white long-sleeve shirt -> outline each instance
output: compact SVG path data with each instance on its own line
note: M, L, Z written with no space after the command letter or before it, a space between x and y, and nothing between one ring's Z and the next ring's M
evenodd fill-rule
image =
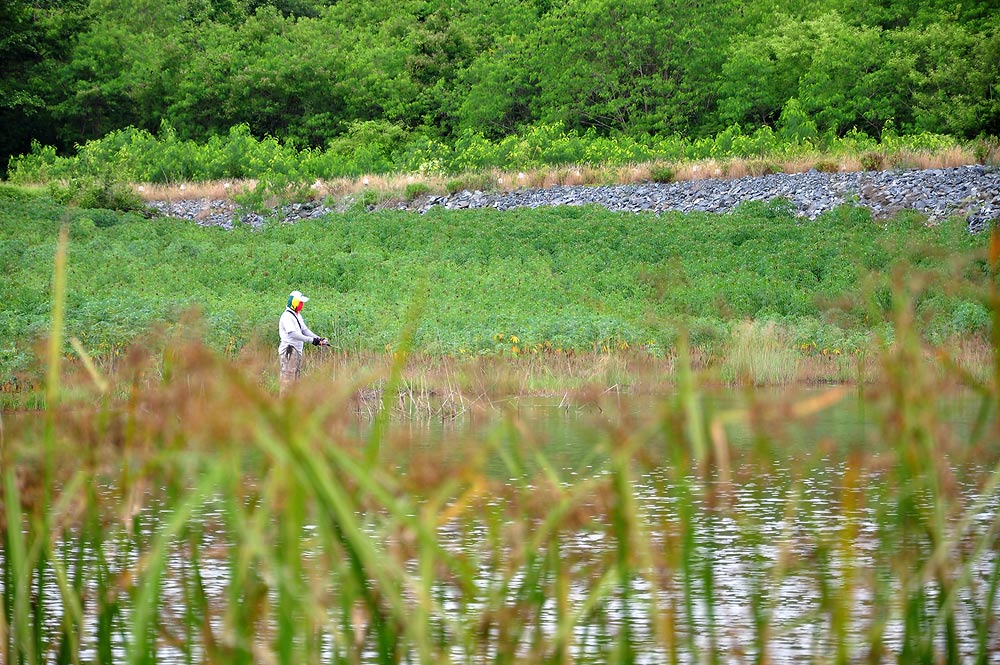
M304 343L310 343L318 335L307 327L301 315L290 308L286 309L280 316L278 325L280 342L278 350L279 354L284 353L287 347L292 346L297 352L302 353Z

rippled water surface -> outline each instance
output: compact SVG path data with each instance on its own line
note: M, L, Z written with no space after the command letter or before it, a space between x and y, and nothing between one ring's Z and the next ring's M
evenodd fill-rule
M651 605L684 614L677 636L690 652L720 651L736 662L754 661L759 652L753 641L755 622L768 621L767 659L777 664L832 659L830 593L847 594L836 601L850 607L849 643L862 645L875 626L883 635L881 649L886 657L900 651L903 629L901 617L882 616L872 608L872 593L900 593L880 587L873 579L886 573L886 557L878 557L880 527L893 517L872 489L884 481L877 461L845 490L849 452L877 450L884 435L859 393L850 393L835 403L789 425L749 426L745 413L762 403L772 410L818 397L828 389L816 388L790 396L758 390L752 395L724 390L699 404L709 417L724 422L723 437L737 453L780 440L782 448L764 453L771 463L765 466L753 461L731 468L732 482L721 488L717 478L705 485L692 471L685 480L694 492L693 581L665 575L658 580L636 579L628 601L612 604L608 620L614 627L627 623L640 642L647 639L651 646L639 662L663 662L671 655L655 643L648 609ZM536 439L550 469L566 484L606 471L607 449L598 443L617 428L632 428L638 414L655 413L667 398L629 397L569 406L559 399L522 399L509 406L508 419ZM636 476L634 490L651 548L667 548L679 513L677 479L664 450L664 460ZM980 404L964 394L942 397L939 415L959 437L973 428ZM564 554L588 561L611 552L616 545L604 533L581 530L564 545ZM972 484L961 491L966 506L981 501L966 537L971 542L997 521L999 496L981 497ZM976 654L975 605L957 611L963 658ZM428 422L412 430L414 444L456 436L455 424ZM983 553L968 572L980 580L982 589L996 571L996 547ZM468 534L442 529L441 538L456 550L469 547ZM990 469L954 468L956 479L977 477ZM496 429L487 428L471 434L486 441L501 436ZM492 472L510 475L510 463L496 459ZM704 501L719 501L718 491L725 491L725 508L706 508ZM523 460L526 477L538 471L530 456ZM571 595L580 603L586 596L587 588L575 588ZM845 506L845 491L859 497L856 506ZM852 658L876 657L859 645ZM994 661L1000 662L1000 643L995 636ZM554 631L555 607L549 607L549 620ZM832 590L819 579L838 586Z
M885 434L855 392L786 426L780 410L825 394L821 388L793 395L724 391L697 404L715 426L703 438L709 447L728 446L733 457L708 476L695 467L678 469L670 440L654 441L631 476L637 546L628 554L645 562L645 573L634 575L574 627L573 654L585 662L609 648L618 633L629 631L638 662L697 661L692 654L719 653L723 661L788 663L833 661L838 646L852 662L873 658L894 661L904 641L904 617L896 611L906 594L891 585L907 573L885 548L893 543L885 535L901 496L883 490L890 470L879 466L878 445ZM611 447L646 437L659 415L669 419L668 398L604 396L591 402L570 404L564 399L530 398L494 405L490 414L452 420L404 420L391 426L394 454L408 450L415 458L429 450L447 457L451 441L462 442L456 458L475 445L489 451L486 474L528 495L542 478L566 488L611 474ZM956 632L962 657L972 659L979 649L977 627L991 578L998 573L996 535L982 536L997 525L1000 501L996 488L981 494L981 479L993 472L972 462L951 471L963 511L943 515L962 542L987 543L948 574L968 580L961 598L940 598L927 578L930 601L955 603ZM569 608L585 607L603 570L622 550L610 530L583 525L564 534L559 554L576 573L564 591ZM199 514L204 526L200 575L209 604L225 605L230 580L225 517L210 505ZM437 535L444 548L478 562L481 588L496 588L498 568L487 564L491 525L470 520L460 524L444 521ZM190 574L191 563L183 554L170 557L163 593L165 620L190 601L180 581ZM974 428L980 403L966 395L940 399L941 416L960 437ZM554 598L540 605L542 630L551 637L561 621ZM444 613L468 613L443 585L438 600ZM104 553L117 569L126 570L134 563L134 555L121 551ZM165 645L161 653L163 664L189 662L190 656ZM371 534L386 549L399 544L373 527ZM989 662L1000 662L1000 641L993 635ZM84 616L84 634L92 633L98 617ZM411 472L405 454L397 463L400 476ZM169 514L149 514L146 524L161 524ZM882 636L875 653L867 636L875 631ZM468 656L456 645L455 658L461 662ZM96 658L94 649L83 649L84 658ZM921 494L906 498L920 505ZM594 496L595 514L603 497ZM864 454L867 464L851 462Z

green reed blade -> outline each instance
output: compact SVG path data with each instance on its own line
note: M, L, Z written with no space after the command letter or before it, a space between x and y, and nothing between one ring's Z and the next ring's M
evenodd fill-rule
M600 481L593 479L571 488L559 498L558 502L547 511L544 520L533 528L532 535L523 546L524 561L517 568L508 570L493 602L502 604L509 602L513 605L540 610L545 597L542 587L544 573L548 570L545 564L547 558L546 553L550 544L556 541L564 520L571 511L589 498ZM510 646L504 658L512 658L516 655L512 645L519 644L525 624L520 615L500 627L503 641ZM619 581L622 573L620 567L615 566L610 569Z
M444 570L447 575L454 576L456 585L465 590L474 588L476 570L457 555L444 548L438 536L438 528L447 512L446 504L460 494L459 489L464 484L459 478L447 478L419 509L415 507L408 509L418 513L420 519L414 523L407 515L392 514L400 525L407 525L414 530L417 541L419 566L417 575L415 595L417 599L415 618L405 626L406 635L416 644L420 662L438 661L447 650L445 636L448 631L454 634L459 632L458 619L443 610L442 598L435 598L433 592L438 580L438 570ZM433 621L437 622L437 636L434 632Z
M8 562L12 601L10 605L13 643L10 651L14 657L30 664L37 663L40 655L36 653L31 630L32 625L30 610L31 567L28 562L27 549L23 532L23 518L14 468L8 468L4 474L4 492L5 514L7 527L5 531L6 541L5 558Z
M677 342L678 364L678 398L683 408L686 419L686 434L691 447L694 458L699 466L704 462L708 449L708 444L704 424L700 394L698 392L695 378L691 363L689 344L686 334L681 334Z
M271 566L276 575L278 592L276 650L278 662L287 665L303 662L304 654L296 652L296 642L304 646L304 640L297 640L297 634L308 614L303 606L307 597L303 580L302 561L304 553L301 549L303 529L305 521L305 507L300 485L290 482L288 466L279 464L273 472L274 479L267 492L278 491L283 509L281 521L278 530L278 541L270 552ZM267 500L277 501L279 497L275 496Z
M996 654L990 645L990 635L996 626L996 601L1000 587L1000 557L996 555L985 594L984 606L975 621L977 634L977 650L976 661L977 665L986 665L991 657Z
M431 640L431 619L433 611L433 598L432 594L435 578L435 567L437 563L436 550L430 537L425 536L418 539L418 585L413 617L404 627L405 633L415 645L419 662L433 662ZM429 504L420 512L421 534L431 534L435 532L437 510L435 504Z
M262 568L271 544L271 513L259 498L246 496L247 488L240 486L243 480L235 470L231 470L229 481L223 494L226 500L230 530L238 539L238 546L230 549L229 556L229 572L225 626L228 650L227 657L233 663L251 663L253 659L254 637L268 591Z
M100 372L97 368L91 356L86 350L81 341L76 337L72 337L70 340L71 345L77 355L83 363L86 370L100 393L105 393L109 390L110 385L106 378L102 376Z
M418 513L411 503L400 498L394 490L394 480L376 470L369 471L359 463L356 459L340 448L333 447L325 451L330 460L356 483L363 494L374 498L389 514L399 524L414 531L422 545L433 545L436 557L448 564L449 569L466 579L470 579L475 572L446 550L437 538L435 526L414 516ZM439 486L436 493L425 505L430 506L443 504L460 484L457 479L448 479Z
M293 439L287 447L296 474L311 491L328 518L332 519L339 539L347 554L359 588L376 631L381 660L392 658L396 648L396 625L405 625L408 608L401 594L401 585L405 575L375 546L358 521L358 512L348 494L332 476L328 467L321 463ZM392 615L387 618L379 599L388 603ZM369 576L375 584L377 595L369 582ZM359 479L366 479L369 473L362 473ZM265 442L267 437L259 437ZM273 443L267 446L274 449Z
M630 610L632 593L632 583L636 572L633 568L633 549L638 536L636 520L639 518L632 489L632 480L629 466L631 459L628 443L613 451L610 465L613 496L611 515L612 534L615 538L616 550L616 568L618 572L618 584L622 602L625 608L616 646L616 654L617 662L632 662L634 655L632 651L632 637L633 629Z
M190 557L190 579L185 588L189 598L187 611L189 618L189 624L196 624L201 645L205 652L205 659L209 662L215 662L218 657L218 642L212 624L212 619L204 582L201 572L202 568L201 550L196 530L192 530L188 538L188 542ZM190 625L188 629L193 632L196 626ZM193 638L189 640L194 645Z
M12 549L23 549L24 544L28 545L27 550L23 552L22 569L22 579L14 581L15 593L20 594L20 602L26 604L22 609L22 616L28 618L28 631L31 647L29 652L41 662L45 660L46 630L48 587L47 582L50 550L49 545L49 512L37 513L29 521L28 532L30 538L22 541L23 545ZM19 506L16 513L23 519ZM42 494L46 496L51 493L43 490ZM18 607L18 599L13 606Z
M223 476L223 467L216 466L205 469L205 475L191 493L180 500L162 528L158 530L153 538L150 550L143 558L138 577L141 581L132 611L130 638L126 644L126 662L133 665L156 662L155 641L152 630L156 623L161 590L161 582L166 569L169 548L188 523L195 511L212 492L216 491Z
M96 599L97 622L96 629L96 640L97 662L102 663L113 663L113 655L114 629L121 617L121 613L116 593L111 592L114 582L103 547L95 547L96 560L95 564L96 574L96 585L100 592ZM126 643L124 632L124 627L120 627L121 643Z
M402 378L402 371L412 348L414 338L423 308L426 289L419 285L406 313L403 327L399 335L389 376L383 388L381 399L381 407L373 423L366 447L365 458L368 467L372 468L377 460L391 412L392 403L397 397L397 390Z
M59 591L62 605L62 622L63 636L61 640L59 662L72 662L78 664L80 660L80 631L83 625L83 603L82 590L79 579L83 571L77 570L78 581L71 585L65 566L58 556L52 556L50 561ZM63 489L57 502L53 507L53 514L56 522L79 498L79 494L89 479L85 471L77 471ZM85 546L81 539L77 546L78 567L83 565L81 549ZM54 541L49 547L55 551ZM50 538L57 534L50 534Z
M44 618L46 603L46 588L44 581L47 566L45 553L47 546L49 511L54 484L56 449L55 431L56 407L59 401L61 365L65 311L66 281L66 263L68 243L68 225L64 224L61 229L56 244L53 267L50 325L47 354L47 371L45 385L45 427L43 439L44 453L41 505L32 521L32 528L37 531L37 536L32 543L30 552L24 552L26 558L22 563L26 568L19 574L31 576L26 569L34 567L37 573L37 587L29 602L31 618L29 629L33 643L28 652L32 658L44 658ZM21 606L22 619L27 620L28 612ZM30 587L30 580L22 581ZM22 649L27 647L22 643Z
M58 404L60 385L60 377L65 315L66 285L66 271L69 236L69 226L64 224L60 230L55 253L52 286L50 323L47 358L46 400L50 410Z
M975 566L982 560L1000 532L1000 517L996 516L983 533L978 536L970 546L968 540L976 519L989 510L1000 489L1000 462L991 472L972 503L949 529L948 537L939 539L924 566L924 575L930 576L933 571L952 570L953 578L941 587L941 597L931 630L932 634L944 629L951 658L958 658L955 619L955 609L969 587L976 572ZM962 565L956 570L949 563L950 559L965 551ZM993 596L987 596L985 603L992 606ZM988 613L984 616L993 616Z
M558 538L553 540L549 553L550 560L548 564L550 569L554 571L554 580L552 586L552 593L555 602L556 622L556 630L555 639L550 648L551 660L555 665L568 665L571 659L569 647L572 631L570 623L572 616L569 600L570 586L570 577L566 566L562 561L562 553L561 544Z
M0 596L0 654L5 662L12 662L13 658L12 651L10 624L11 613L8 608L12 610L11 603L13 596L13 585L10 578L8 565L9 557L7 543L7 535L5 531L0 536L0 580L3 584L3 592Z
M556 645L560 647L564 652L568 653L568 647L572 644L574 627L585 625L585 620L594 613L599 606L614 593L618 583L619 573L615 567L609 567L605 571L587 591L586 596L565 618L559 627Z

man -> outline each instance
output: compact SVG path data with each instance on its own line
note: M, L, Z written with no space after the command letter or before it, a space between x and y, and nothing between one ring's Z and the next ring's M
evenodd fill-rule
M318 346L329 346L329 339L320 337L310 330L306 325L301 314L304 305L309 299L297 290L291 292L288 299L286 308L280 317L278 326L280 342L278 351L280 362L279 394L284 394L287 388L299 378L302 363L304 343L308 342Z

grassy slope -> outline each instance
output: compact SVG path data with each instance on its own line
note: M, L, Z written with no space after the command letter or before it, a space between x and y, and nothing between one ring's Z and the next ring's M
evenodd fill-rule
M748 205L732 215L670 214L661 216L612 213L596 207L510 211L432 211L422 216L405 213L347 213L293 226L273 225L262 231L201 228L189 222L61 207L46 199L8 188L0 192L0 295L4 303L0 321L4 370L24 364L28 347L47 330L50 274L56 235L63 221L71 225L68 331L96 351L130 342L156 321L176 322L191 305L202 308L209 341L220 347L270 339L287 292L298 288L313 298L305 313L311 327L345 349L379 349L396 340L411 301L423 304L416 344L420 351L456 353L512 349L509 335L517 335L520 348L542 345L586 349L627 344L669 349L681 325L690 331L696 344L711 346L726 340L733 321L764 318L779 320L791 344L851 345L880 323L891 302L888 272L899 262L929 274L931 283L918 300L930 335L981 331L987 319L974 291L987 279L981 251L988 239L969 236L959 221L926 229L915 216L903 216L885 224L874 224L864 210L844 208L813 222L798 221L778 205Z

